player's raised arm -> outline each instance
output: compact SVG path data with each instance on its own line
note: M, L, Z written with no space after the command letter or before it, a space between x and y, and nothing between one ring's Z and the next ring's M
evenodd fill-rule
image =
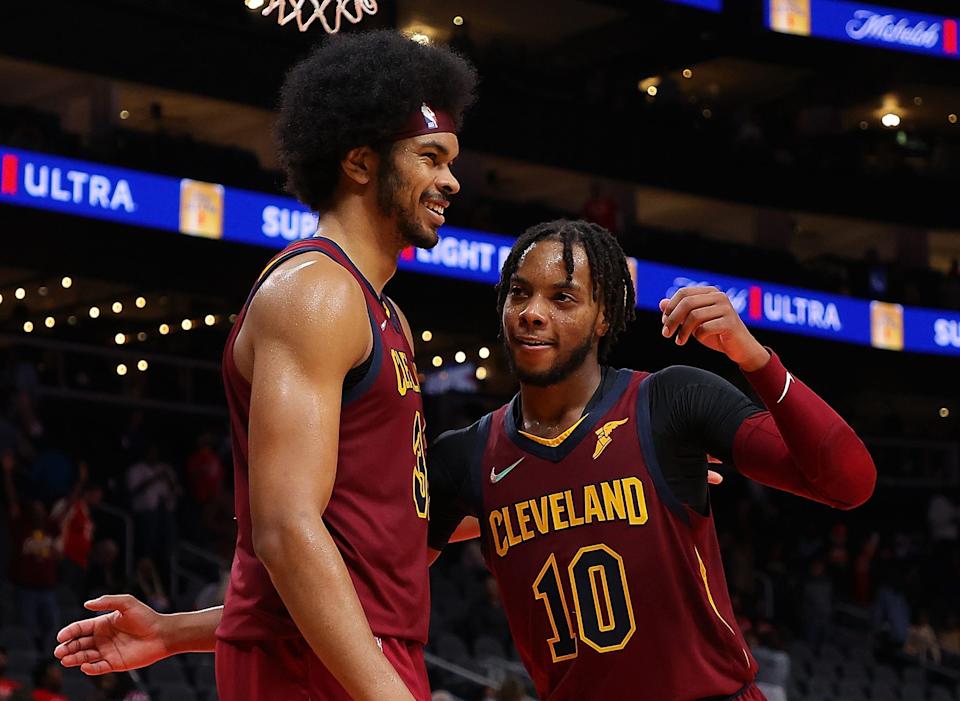
M342 386L346 373L368 355L372 340L364 296L355 279L342 267L319 256L310 262L278 271L260 288L249 309L243 333L249 333L252 358L249 433L249 489L254 549L293 619L313 651L353 698L370 701L387 699L408 701L413 698L376 643L343 559L322 518L333 489L337 468Z
M711 349L721 352L739 365L767 408L743 420L736 430L730 451L737 469L743 474L761 483L843 509L853 508L865 502L873 492L876 480L876 469L866 447L850 426L823 400L785 368L777 357L762 346L748 330L725 294L715 287L691 287L680 290L670 299L661 300L662 335L682 346L692 337Z

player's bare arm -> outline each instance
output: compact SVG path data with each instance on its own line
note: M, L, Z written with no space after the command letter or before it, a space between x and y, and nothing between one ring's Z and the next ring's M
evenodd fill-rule
M825 402L791 373L753 337L724 293L715 287L689 287L678 291L671 299L660 300L662 335L682 346L692 337L707 347L722 353L739 365L768 410L750 417L743 422L734 439L733 455L738 471L755 481L842 509L849 509L864 503L872 494L876 480L876 469L866 448L851 427Z
M131 595L105 595L84 603L85 608L91 611L108 611L102 615L74 622L64 627L57 635L58 645L53 652L64 667L79 667L84 674L93 675L127 671L147 666L172 655L189 652L214 652L215 631L222 614L222 606L184 613L160 614Z
M304 257L279 268L256 293L235 350L236 364L252 383L249 431L250 497L254 547L290 614L312 649L348 692L356 699L409 699L413 698L380 650L369 627L344 561L322 520L336 478L342 385L347 371L361 363L371 349L372 338L363 294L355 279L344 269L320 255Z

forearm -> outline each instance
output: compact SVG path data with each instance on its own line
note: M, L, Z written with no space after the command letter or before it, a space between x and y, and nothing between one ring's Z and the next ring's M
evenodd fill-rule
M839 508L852 508L865 502L872 493L876 479L876 470L867 449L851 427L824 401L809 388L790 375L774 355L762 369L745 375L768 408L768 413L756 414L742 423L734 439L734 462L741 473L759 482Z
M368 624L351 578L338 548L321 520L308 518L274 530L260 541L257 551L291 616L313 651L353 698L359 701L412 701L412 696L379 647Z
M165 643L171 655L192 652L214 652L216 640L215 633L221 619L223 610L222 605L198 611L162 615Z

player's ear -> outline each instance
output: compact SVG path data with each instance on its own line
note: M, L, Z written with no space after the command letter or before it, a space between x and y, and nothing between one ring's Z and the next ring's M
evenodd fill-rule
M595 330L596 335L599 337L605 336L609 330L609 324L606 318L605 310L602 307L598 315Z
M369 184L372 179L374 170L376 166L377 157L374 151L368 146L362 146L349 150L341 161L341 169L348 178L358 184L363 185Z

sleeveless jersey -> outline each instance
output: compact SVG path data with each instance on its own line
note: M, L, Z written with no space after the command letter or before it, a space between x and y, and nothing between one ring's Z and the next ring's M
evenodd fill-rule
M374 341L367 371L356 385L345 389L340 419L338 463L334 488L322 519L343 557L372 631L376 636L399 638L424 643L428 632L429 592L427 553L428 498L422 401L412 353L390 300L381 299L339 246L327 239L317 237L294 243L276 256L262 273L228 337L223 358L223 376L230 413L235 480L235 504L238 527L236 549L218 637L226 640L294 638L301 636L254 551L251 527L248 473L248 428L251 387L238 370L233 359L234 345L253 295L270 273L281 263L305 252L321 252L350 272L363 288Z
M734 695L753 680L757 667L734 619L711 515L703 516L674 499L660 472L653 447L645 373L610 369L616 375L609 390L569 434L546 445L523 434L516 426L514 401L480 420L479 440L484 449L474 476L474 493L479 496L483 548L488 565L497 580L514 640L541 698L550 701L582 701L592 699L640 699L654 701L682 701Z

